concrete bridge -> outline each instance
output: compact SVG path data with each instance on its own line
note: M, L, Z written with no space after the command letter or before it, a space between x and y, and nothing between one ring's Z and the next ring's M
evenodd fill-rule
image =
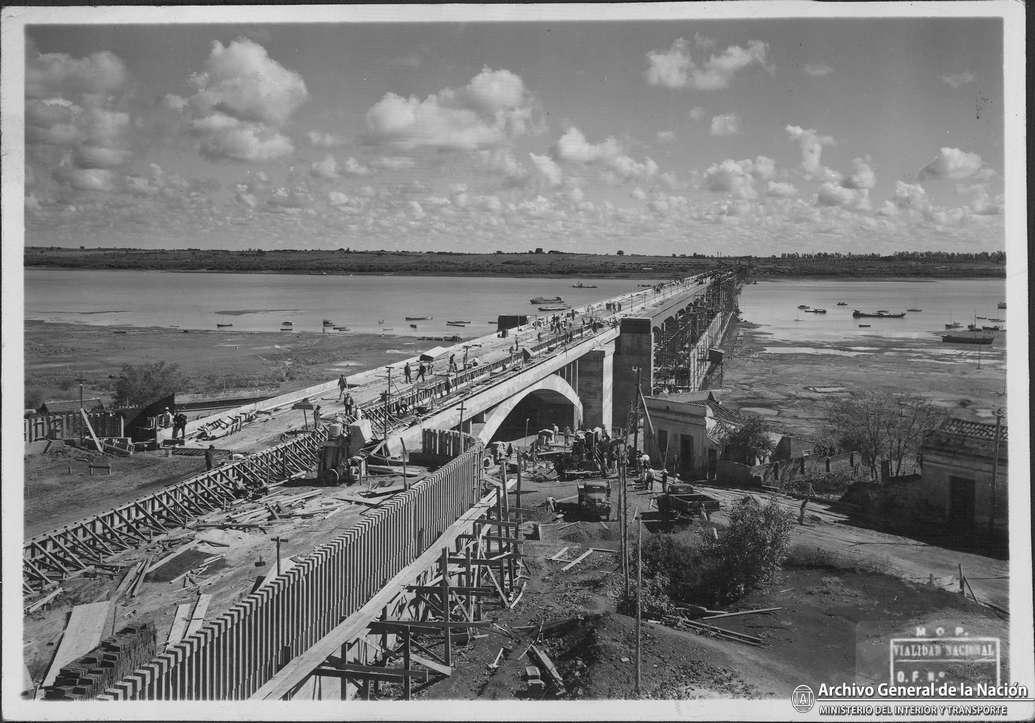
M362 412L383 429L389 452L419 449L429 454L429 440L450 436L454 459L330 541L312 550L296 565L244 597L224 613L106 687L100 698L137 700L354 697L363 681L403 681L406 698L412 685L452 674L452 635L485 624L473 599L484 596L502 609L516 604L521 592L519 521L509 510L508 480L485 479L482 461L486 441L512 439L551 423L625 429L630 406L638 395L669 387L698 389L722 355L714 352L736 311L739 279L728 273L670 283L643 293L624 310L611 305L585 311L594 321L541 338L535 330L513 349L503 350L504 338L479 366L428 384L406 386L380 398L378 369L351 377ZM67 571L78 550L102 557L109 543L119 550L186 523L200 511L217 509L233 496L230 490L239 479L281 477L313 464L326 427L244 459L102 515L70 525L26 544L26 560L48 585L50 569ZM267 401L270 422L285 422L292 404L303 397L318 399L333 411L334 381ZM411 650L412 634L441 632L444 650L437 658L426 649ZM443 602L458 595L470 601L470 615L457 620ZM403 419L394 415L418 401L432 402L433 410ZM384 667L402 655L403 667Z

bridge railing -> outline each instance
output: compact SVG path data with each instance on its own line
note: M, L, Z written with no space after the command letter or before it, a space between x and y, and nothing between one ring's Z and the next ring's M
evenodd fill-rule
M163 700L245 699L256 691L292 658L306 651L348 616L356 612L388 581L432 545L438 536L478 501L483 446L475 440L469 449L336 538L315 548L296 566L268 582L223 613L106 691L106 699Z

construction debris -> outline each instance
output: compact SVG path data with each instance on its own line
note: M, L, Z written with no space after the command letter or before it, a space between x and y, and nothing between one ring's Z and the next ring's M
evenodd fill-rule
M29 614L38 611L56 599L64 590L60 587L57 588L43 597L35 601L24 608L24 614Z
M557 695L564 695L565 691L564 681L551 660L543 650L533 644L529 647L528 651L536 658L541 669L546 671L552 682Z

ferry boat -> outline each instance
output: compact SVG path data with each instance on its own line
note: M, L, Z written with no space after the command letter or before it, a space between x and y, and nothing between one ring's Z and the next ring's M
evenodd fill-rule
M827 314L827 310L824 308L813 308L811 309L805 309L805 313L823 314Z
M529 300L531 304L535 305L544 304L552 304L564 302L563 301L562 297L557 296L553 297L546 297L536 296L538 297L533 297Z
M942 335L942 341L945 343L955 343L978 344L987 345L992 343L996 335L996 331L989 329L969 329L965 331L959 331Z
M804 304L802 304L797 306L797 308L801 310L805 310L809 309L809 306Z
M862 312L858 310L853 310L852 318L904 318L906 312L902 312L895 314L891 313L885 310L880 310L875 313Z

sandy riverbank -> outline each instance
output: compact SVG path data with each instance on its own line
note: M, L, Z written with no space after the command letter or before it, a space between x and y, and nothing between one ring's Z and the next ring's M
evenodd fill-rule
M1005 333L991 346L944 345L937 337L902 340L870 335L842 343L773 341L763 328L746 322L740 326L734 341L727 341L728 354L723 376L711 385L724 390L720 397L743 411L767 416L778 431L812 437L822 430L827 410L833 400L872 391L890 394L908 393L921 396L961 417L990 422L996 408L1006 405Z
M162 360L177 365L191 380L187 392L212 392L228 389L268 389L272 393L281 393L406 357L435 343L414 338L371 334L286 332L247 332L231 330L192 330L186 334L180 329L39 322L30 320L25 322L25 382L28 396L33 394L44 399L70 399L78 397L78 386L74 380L81 375L86 379L85 397L108 396L123 364L147 364Z

